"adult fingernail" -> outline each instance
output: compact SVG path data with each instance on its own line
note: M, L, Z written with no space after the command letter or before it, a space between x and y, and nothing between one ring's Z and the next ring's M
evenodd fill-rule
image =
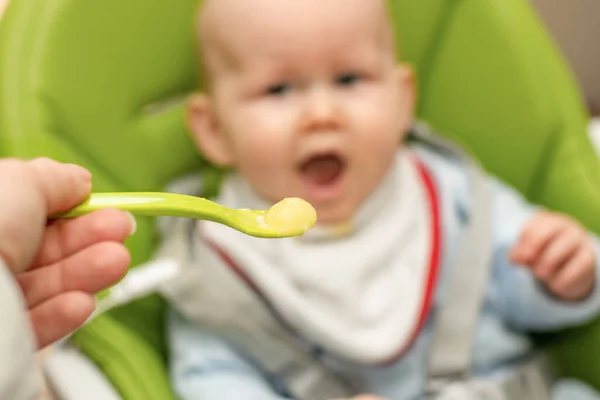
M85 168L75 164L66 164L72 171L74 173L82 180L87 182L92 180L92 175L90 171Z
M134 216L131 212L125 211L125 212L130 219L131 221L131 231L129 235L129 236L133 236L136 233L137 229L137 224L136 220Z

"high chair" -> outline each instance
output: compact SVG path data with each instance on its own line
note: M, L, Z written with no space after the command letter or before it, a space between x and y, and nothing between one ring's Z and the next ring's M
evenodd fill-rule
M184 98L196 88L196 74L192 27L196 0L165 1L161 0L12 0L0 24L0 155L27 158L47 156L84 165L94 173L94 191L159 191L181 174L208 167L189 141L184 120ZM590 229L600 234L600 163L585 132L588 118L574 78L528 2L521 0L391 0L402 59L412 64L418 77L419 115L441 133L459 141L477 157L488 170L523 193L532 201L575 216ZM164 341L164 302L153 294L103 314L81 328L66 345L55 348L47 362L47 372L58 395L66 399L90 399L163 400L174 399L166 368L168 357ZM550 344L565 374L576 376L600 387L600 371L595 360L600 356L600 323L543 338L541 342ZM127 242L133 256L134 268L151 257L157 238L154 219L138 219L138 233Z

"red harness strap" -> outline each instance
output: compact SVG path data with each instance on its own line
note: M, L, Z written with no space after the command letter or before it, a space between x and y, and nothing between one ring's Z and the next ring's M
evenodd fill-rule
M428 318L431 310L434 297L436 284L441 262L442 239L441 220L441 215L439 201L439 197L433 176L424 163L416 158L414 158L419 173L425 188L431 216L432 249L429 262L428 274L426 284L425 295L418 322L409 340L395 355L381 363L381 365L391 365L404 355L417 338Z

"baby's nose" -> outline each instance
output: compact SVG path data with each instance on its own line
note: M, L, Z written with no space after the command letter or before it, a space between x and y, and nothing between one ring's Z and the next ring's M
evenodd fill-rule
M323 88L314 90L307 96L302 119L304 130L312 131L317 130L334 130L339 129L345 124L345 117L343 108L340 100L332 90Z

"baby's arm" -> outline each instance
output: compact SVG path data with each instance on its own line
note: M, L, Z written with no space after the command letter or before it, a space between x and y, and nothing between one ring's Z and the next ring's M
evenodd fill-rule
M229 344L215 335L201 330L175 313L170 313L168 323L168 332L170 348L170 375L173 386L179 398L183 400L237 400L241 399L256 400L284 400L289 398L278 395L265 378L251 363L234 350Z
M492 292L500 311L509 322L521 328L531 330L552 330L587 322L600 312L600 286L596 282L600 267L598 260L598 240L583 230L571 219L546 212L530 206L514 191L494 181L493 188L493 251ZM552 274L547 272L553 268Z

